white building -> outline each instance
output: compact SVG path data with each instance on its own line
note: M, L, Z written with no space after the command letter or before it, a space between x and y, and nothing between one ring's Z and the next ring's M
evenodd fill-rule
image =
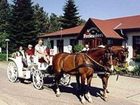
M51 44L51 49L53 49L54 54L61 52L66 52L70 53L72 51L72 47L78 43L77 37L81 30L83 26L79 26L75 27L67 29L62 30L47 34L44 34L38 37L45 38L43 39L47 42L49 40Z
M140 52L140 15L136 15L138 16L120 17L122 18L109 19L105 20L97 19L90 18L86 23L84 26L79 26L67 29L62 30L48 34L45 34L40 36L38 36L43 38L46 40L49 38L51 45L54 50L54 54L58 53L59 52L70 52L68 46L70 45L72 46L76 44L80 39L83 43L84 44L89 44L90 48L93 48L98 46L102 44L105 45L111 44L112 45L119 45L127 47L129 52L128 61L137 55L137 52Z

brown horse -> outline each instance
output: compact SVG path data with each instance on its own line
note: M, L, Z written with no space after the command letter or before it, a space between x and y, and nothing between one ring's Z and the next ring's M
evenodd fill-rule
M84 96L87 96L88 101L91 102L93 102L92 101L89 90L88 88L90 87L93 74L96 68L100 68L100 72L104 72L105 73L110 72L110 70L111 64L109 64L109 60L111 60L104 54L108 55L106 51L106 49L99 49L91 53L91 55L90 55L83 53L70 54L66 53L62 53L56 54L53 58L53 68L55 73L56 91L56 96L60 96L59 82L61 77L63 73L67 73L72 75L76 75L77 79L77 82L79 82L79 77L81 78L81 82L80 89L81 95L80 93L81 102L84 103L85 103L85 99ZM86 80L87 82L87 87L85 84ZM105 58L107 60L104 62Z
M83 53L85 53L91 57L92 59L96 59L96 61L101 63L100 58L101 56L98 58L98 54L100 55L99 53L96 54L95 52L95 55L93 55L96 50L100 49L104 50L103 49L105 50L106 48L106 52L108 52L103 55L107 57L103 57L107 59L102 59L103 62L106 62L108 57L108 60L110 57L110 61L109 59L111 66L112 64L111 68L112 72L114 70L113 66L115 66L119 64L120 63L126 62L125 61L127 57L128 51L127 49L122 47L123 46L108 46L104 48L99 48L90 50L86 52ZM95 71L100 78L101 78L103 86L103 97L102 97L105 101L106 99L106 93L109 93L108 88L107 90L108 81L110 74L111 73L100 72L100 68L96 68ZM77 83L80 84L79 77L77 79ZM102 65L104 65L103 63Z
M112 46L109 48L107 46L107 49L110 49L110 50L112 54L112 62L113 66L115 66L119 64L121 64L127 61L126 60L126 59L128 55L128 51L127 48L123 48L122 46ZM108 81L110 74L96 74L102 79L103 89L103 98L105 101L106 95L106 93L109 93L108 88L107 90Z
M117 61L113 59L112 60L112 56L111 49L106 49L109 47L105 48L98 48L90 50L86 52L83 53L86 53L89 57L90 55L91 59L97 60L95 61L98 62L102 65L106 67L108 67L112 68L112 65L118 64L116 63ZM95 71L100 78L102 79L103 89L103 97L102 97L105 101L106 95L106 91L108 93L107 87L108 83L109 76L111 73L113 69L111 69L111 71L107 73L108 72L101 72L100 69L102 68L98 67L100 68L97 67L95 70ZM99 50L103 50L104 52L104 54L99 54L102 53L97 51ZM76 82L79 84L80 84L80 82ZM78 81L79 81L78 77L77 80Z

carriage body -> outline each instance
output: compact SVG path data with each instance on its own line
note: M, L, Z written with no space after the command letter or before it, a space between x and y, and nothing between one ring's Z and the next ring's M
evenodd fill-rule
M14 56L10 57L9 60L10 61L7 68L7 76L10 82L15 82L20 79L23 79L21 80L25 79L27 80L32 79L34 83L32 84L37 85L35 82L37 82L41 85L43 85L43 83L42 84L38 82L42 81L43 82L43 79L45 75L43 71L46 71L47 69L51 64L52 63L48 64L45 62L39 62L38 58L35 56L33 56L33 62L31 62L29 58L31 57L27 56L26 55L26 59L23 60L22 56L16 52L15 54L14 52ZM42 87L43 86L37 87L35 85L35 88L39 88L38 89ZM50 62L52 61L52 57L50 57ZM40 75L41 72L42 75ZM39 74L37 74L38 72ZM37 80L34 80L35 79Z
M13 54L15 55L9 58L9 63L7 69L7 76L9 81L14 83L18 81L19 80L31 80L33 82L33 86L37 89L39 89L39 90L43 88L44 83L44 79L47 77L53 77L54 79L54 74L51 73L51 75L48 71L48 69L52 69L52 60L53 56L50 56L50 63L48 64L42 59L38 59L38 57L37 56L33 56L33 61L32 63L29 56L26 56L26 60L25 61L27 62L23 62L23 60L21 54L20 56L17 52ZM62 80L61 83L63 85L68 85L70 81L70 77L68 74L67 77L63 76L65 77L60 80ZM68 78L67 80L65 79Z

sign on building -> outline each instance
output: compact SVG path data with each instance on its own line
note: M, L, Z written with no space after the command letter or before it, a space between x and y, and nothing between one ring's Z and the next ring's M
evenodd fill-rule
M95 28L97 27L91 27L93 28L87 29L87 30L83 37L86 38L91 38L102 37L103 36L99 29Z

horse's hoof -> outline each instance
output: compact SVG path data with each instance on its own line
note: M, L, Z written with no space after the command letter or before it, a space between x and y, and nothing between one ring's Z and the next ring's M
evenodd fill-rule
M85 105L86 104L86 100L85 100L84 96L81 96L81 103Z
M89 103L93 103L93 102L92 98L89 98L87 99Z
M92 103L93 101L91 97L90 93L86 93L88 94L85 94L85 97L89 103Z
M103 97L103 99L106 103L107 101L107 97Z
M106 92L106 93L110 93L107 89Z
M61 94L56 94L56 97L60 97Z
M81 99L81 103L84 105L86 104L86 101L82 101Z

